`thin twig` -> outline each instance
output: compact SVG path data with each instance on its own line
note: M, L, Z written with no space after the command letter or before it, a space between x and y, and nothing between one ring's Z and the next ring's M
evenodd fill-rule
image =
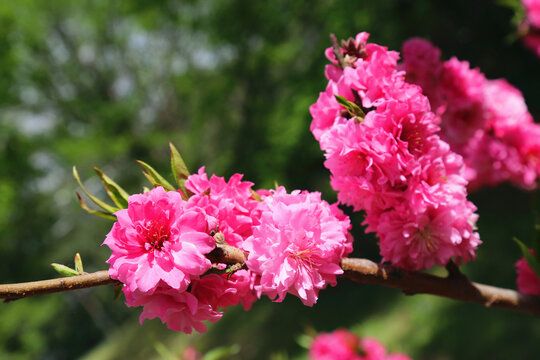
M471 282L464 276L455 276L441 277L421 272L403 270L392 266L379 264L367 259L345 258L341 261L341 266L344 271L343 277L359 283L370 284L375 284L398 289L409 295L418 294L429 294L462 301L475 303L488 307L494 307L540 315L540 297L523 295L513 290ZM0 298L10 300L39 295L110 284L119 282L110 278L107 271L99 271L94 273L63 278L16 284L0 285ZM206 256L214 262L220 263L244 265L246 256L244 252L236 248L226 245L218 245L214 251Z
M335 34L331 33L330 35L330 39L332 44L333 50L334 55L335 55L338 62L339 67L343 70L348 66L347 61L346 63L345 58L342 53L340 48L339 43ZM362 105L362 101L357 91L353 90L352 91L353 95L355 99L355 103L359 106L360 106L363 112L366 113L366 109L364 109Z
M341 69L344 69L346 66L345 60L341 51L340 48L336 35L332 33L331 35L330 33L330 39L332 44L333 50L334 55L335 55L339 65Z

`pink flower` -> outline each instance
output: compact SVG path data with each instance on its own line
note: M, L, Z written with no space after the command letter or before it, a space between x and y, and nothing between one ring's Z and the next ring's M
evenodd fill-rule
M129 197L128 208L116 212L117 220L104 242L113 252L107 262L111 265L109 271L111 278L121 281L132 291L151 294L158 286L181 291L186 289L192 280L197 279L210 268L211 262L204 256L215 247L215 242L209 234L207 218L202 211L195 209L186 209L185 203L177 192L166 192L163 188L158 187L145 194L137 194Z
M503 79L489 80L477 69L471 69L468 62L453 58L447 61L438 60L440 51L426 40L412 39L404 44L404 61L401 67L407 71L406 79L422 86L436 112L441 118L441 138L449 143L452 150L462 155L466 166L465 177L469 182L469 190L475 190L483 186L494 186L504 182L511 182L524 189L533 189L540 171L538 165L538 137L531 134L540 133L539 126L534 123L520 91Z
M254 227L253 235L244 242L244 248L250 253L246 262L249 269L260 277L255 288L259 296L265 294L279 302L283 300L286 294L290 293L299 297L305 305L311 306L316 302L319 290L324 288L327 284L336 285L336 275L344 273L339 265L342 258L352 252L352 238L348 233L351 221L335 206L331 206L320 198L320 193L294 191L290 194L286 193L284 188L280 188L260 203L260 224Z
M536 28L540 28L540 1L538 0L522 0L522 3L525 8L526 13L526 17L530 24Z
M446 63L440 62L440 51L429 43L419 39L411 40L406 47L409 60L401 67L412 73L418 81L430 82L438 103L427 98L420 87L406 82L405 73L397 68L398 53L376 44L367 43L368 34L362 33L341 46L345 58L344 70L337 69L335 56L327 49L327 55L332 62L326 71L329 82L325 92L311 108L313 119L311 129L326 157L325 166L331 171L331 186L337 191L340 202L366 212L366 231L376 232L379 238L383 257L396 265L416 269L430 267L434 264L444 265L454 256L466 261L474 257L474 251L480 242L474 230L474 206L466 200L466 185L463 158L452 151L447 143L440 139L439 116L430 111L433 103L439 114L450 114L447 110L448 103L455 104L454 122L445 124L448 134L458 128L460 137L464 131L473 133L484 125L485 119L469 109L480 109L483 75L477 70L470 70L468 64L455 59ZM365 115L352 116L331 97L336 95L342 96L362 109ZM438 233L439 239L426 241L421 234L426 226L445 230ZM404 227L410 228L409 238L404 238L402 232ZM431 242L442 245L431 247ZM469 114L475 120L470 123Z
M170 330L179 331L189 334L194 330L201 333L206 331L206 325L202 322L207 320L215 322L222 318L223 313L215 310L210 304L202 302L194 295L190 292L184 291L183 292L168 288L158 288L150 295L136 291L132 292L125 286L123 290L126 300L127 306L143 306L143 310L139 318L141 325L145 319L159 318Z
M198 352L192 345L185 347L181 356L181 360L201 360L203 359L203 355Z
M316 336L313 341L310 348L309 353L310 358L314 360L358 360L362 359L359 354L360 338L357 336L344 329L338 329L331 333L322 333Z
M421 84L423 93L431 99L432 95L436 93L436 89L442 68L442 63L440 59L441 54L440 50L425 39L417 38L411 38L404 43L402 47L402 54L404 61L401 67L406 73L406 80L411 83L416 84Z
M540 56L540 35L536 33L528 33L522 37L522 40L525 46L535 53L539 58Z
M218 230L222 232L228 244L237 247L242 248L243 241L252 234L252 229L254 218L251 213L258 203L254 198L252 194L252 189L253 183L242 180L243 175L239 174L234 174L227 183L224 178L213 175L209 180L204 168L205 167L201 167L197 174L190 175L185 183L185 187L194 194L188 201L187 208L194 209L201 209L214 220L212 226L212 230Z
M518 291L525 294L534 295L540 295L540 278L536 274L530 267L524 257L516 262L517 280L516 279ZM530 250L532 254L535 255L534 251Z
M251 288L253 282L251 273L247 270L238 270L231 275L225 274L220 275L214 274L206 275L199 280L194 282L191 290L191 294L195 295L200 302L211 305L212 309L217 310L242 303L245 310L249 310L256 299L256 295L252 292Z
M477 217L474 213L476 209L471 203L462 201L450 201L446 205L430 206L424 211L417 212L404 204L397 208L388 210L380 215L376 230L380 238L381 255L385 261L389 261L393 264L411 270L428 269L434 265L445 266L452 258L465 262L473 258L476 247L480 244L479 238L473 227Z
M338 329L331 333L321 333L314 338L309 351L309 355L312 360L411 360L407 355L396 353L388 355L384 346L375 339L367 337L365 338L360 338L356 335L344 329Z

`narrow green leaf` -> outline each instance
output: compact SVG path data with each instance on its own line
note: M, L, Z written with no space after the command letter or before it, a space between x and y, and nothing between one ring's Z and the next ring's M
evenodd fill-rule
M251 188L251 192L252 196L256 201L261 202L262 200L261 196L252 189Z
M154 187L159 186L163 186L166 190L171 191L175 191L176 189L162 176L154 169L149 165L142 161L138 160L136 161L145 169L146 173L143 172L143 173Z
M150 183L154 188L162 185L155 180L151 175L146 172L143 171L143 174Z
M171 167L174 178L180 189L184 190L184 184L186 180L190 174L184 161L179 152L171 142L169 143L171 155Z
M147 193L151 191L150 188L149 188L145 186L143 186L143 193Z
M109 177L103 173L103 171L96 167L93 168L103 183L108 195L119 208L124 209L128 208L128 202L129 194L121 187Z
M98 210L93 210L89 208L88 207L84 201L79 193L76 193L77 196L80 204L81 208L91 214L107 219L111 220L115 220L117 219L115 215L110 213Z
M314 339L310 336L306 334L300 334L296 339L297 344L301 347L305 349L309 349L313 340Z
M241 347L237 344L233 344L235 345L228 346L218 347L211 350L204 355L202 360L224 360L229 358L239 353Z
M365 114L361 107L360 107L356 104L353 102L349 101L342 96L338 95L335 95L337 102L347 110L351 116L356 117L362 119L365 117Z
M160 360L175 360L180 359L174 353L170 351L168 347L166 347L163 343L159 342L154 343L154 345L156 351L159 355Z
M520 246L522 253L527 263L534 272L540 279L540 264L536 258L531 252L528 247L515 237L514 236L514 241Z
M61 275L68 277L73 276L79 275L79 273L75 270L64 265L55 263L51 263L51 265L54 269L56 271Z
M540 220L537 216L535 227L535 231L536 231L534 240L533 241L532 248L535 253L537 256L538 257L540 253L540 224L537 222Z
M81 257L79 253L76 253L74 258L75 270L76 270L78 274L80 274L84 273L84 271Z
M121 209L112 206L104 202L98 198L90 194L82 184L80 177L77 170L75 166L73 168L73 175L81 188L85 193L95 204L103 209L106 213L111 214L115 213L117 211Z

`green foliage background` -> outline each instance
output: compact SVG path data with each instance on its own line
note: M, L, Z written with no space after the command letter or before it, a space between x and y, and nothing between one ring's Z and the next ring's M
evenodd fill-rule
M309 132L309 107L325 87L323 50L329 46L328 33L334 32L342 39L367 30L374 41L399 51L402 42L412 36L427 37L441 48L445 57L455 56L481 68L489 78L503 77L522 90L533 115L540 117L540 60L508 37L513 32L512 11L488 1L284 1L109 1L22 0L0 3L0 258L0 282L7 283L56 277L49 264L56 261L70 265L75 251L82 254L86 272L104 269L110 250L99 247L112 224L81 211L75 198L76 184L71 175L71 167L76 164L89 190L104 197L99 181L90 168L97 165L131 192L139 192L145 182L134 159L142 159L166 174L169 165L167 141L177 144L192 172L205 165L208 172L228 177L238 171L259 187L272 187L275 180L287 187L322 191L326 200L335 201L318 145ZM112 301L112 288L107 287L27 299L0 305L0 359L163 359L176 357L188 343L203 352L219 346L241 345L240 359L305 359L306 353L295 341L307 329L330 331L342 326L379 339L392 351L405 351L416 359L537 359L540 352L540 320L531 316L419 295L409 298L394 290L342 281L334 288L321 292L319 303L308 309L292 296L280 305L263 299L249 312L233 308L204 335L188 335L169 332L157 319L138 326L138 309L127 309L121 301ZM477 281L513 288L515 280L513 264L521 255L511 236L531 244L532 234L531 196L507 185L470 195L479 208L482 240L477 261L465 267L465 272ZM378 258L375 240L362 234L361 215L353 214L356 255Z

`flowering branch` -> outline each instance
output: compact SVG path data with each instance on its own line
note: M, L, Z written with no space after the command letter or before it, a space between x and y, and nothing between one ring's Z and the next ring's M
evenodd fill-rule
M533 314L540 315L540 297L524 295L512 290L471 282L464 276L454 276L442 277L420 272L403 270L392 266L379 264L367 259L353 258L343 258L340 265L344 271L343 277L359 283L370 284L377 284L402 290L406 295L421 294L429 294L482 305L486 307L495 307ZM0 285L0 299L13 300L33 296L118 283L110 278L107 271L98 271L98 272L69 277L15 284ZM207 257L214 262L243 265L246 255L240 250L231 246L219 244Z

